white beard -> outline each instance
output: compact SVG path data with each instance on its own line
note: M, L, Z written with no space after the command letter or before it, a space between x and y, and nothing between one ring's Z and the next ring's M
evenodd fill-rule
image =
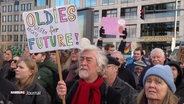
M79 77L83 79L85 79L89 77L89 74L87 70L79 70Z

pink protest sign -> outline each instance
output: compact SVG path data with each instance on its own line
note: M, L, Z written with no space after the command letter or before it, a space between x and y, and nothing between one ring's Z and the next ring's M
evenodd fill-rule
M123 19L114 18L110 17L103 17L102 20L102 25L105 31L105 34L108 35L125 35L121 33L125 30L125 20Z

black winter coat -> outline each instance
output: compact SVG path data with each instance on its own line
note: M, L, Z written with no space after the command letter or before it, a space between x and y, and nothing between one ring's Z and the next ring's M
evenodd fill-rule
M135 96L137 93L137 91L131 86L126 82L125 82L118 77L117 76L112 86L113 90L114 89L121 94L121 104L136 104L135 101Z
M128 70L124 68L124 64L123 66L122 64L118 71L118 77L121 79L126 82L134 88L136 88L136 85L134 77L132 73Z
M3 96L5 99L10 101L14 104L22 104L22 102L21 95L14 94L10 94L12 90L13 91L18 91L18 89L16 88L14 84L13 84L7 80L1 77L3 76L0 76L0 77L0 92L2 96L1 97Z
M25 92L26 90L26 94L24 95L22 95L23 103L24 104L51 104L51 100L50 96L42 86L38 83L33 83L32 85L27 88L26 88ZM31 94L33 95L30 95Z

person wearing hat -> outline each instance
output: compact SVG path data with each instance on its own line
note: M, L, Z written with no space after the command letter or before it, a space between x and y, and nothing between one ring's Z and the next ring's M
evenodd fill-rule
M136 87L136 85L134 77L132 73L133 72L131 72L125 68L125 64L123 54L119 51L115 51L111 53L111 56L118 60L118 61L120 64L118 71L118 77L129 84L135 89Z
M183 73L183 71L179 65L179 63L175 61L171 61L167 63L170 67L171 67L174 79L175 87L176 85L176 90L175 95L178 96L179 100L179 104L183 104L184 102L184 82L182 77Z
M148 66L141 60L138 60L134 62L135 68L134 73L133 71L134 80L135 78L136 88L138 86L141 72Z
M115 57L107 56L108 60L107 69L104 74L103 77L104 80L107 85L112 87L113 88L118 92L121 94L121 104L134 104L135 102L134 95L137 93L132 86L127 83L118 77L118 69L120 64L117 59L113 58Z
M174 80L171 68L167 65L156 65L152 67L145 73L145 75L143 79L143 83L144 87L142 91L141 91L137 97L137 104L177 104L178 102L178 98L174 94L176 90L176 87L174 83Z

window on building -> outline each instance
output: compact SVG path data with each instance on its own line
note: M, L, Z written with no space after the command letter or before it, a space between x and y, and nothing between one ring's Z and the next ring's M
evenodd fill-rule
M8 35L7 41L12 41L12 35Z
M8 22L12 22L12 15L8 15Z
M21 11L25 11L26 7L25 8L25 4L21 4Z
M164 3L160 4L148 5L141 7L144 9L145 13L145 18L152 18L167 17L171 17L175 16L175 2L171 2L169 3ZM178 16L180 16L180 11L181 3L179 0L178 5Z
M14 38L14 42L18 42L18 36L19 35L15 34L13 40Z
M97 6L97 0L86 0L86 7L90 7Z
M80 0L70 0L70 4L75 4L77 6L75 7L80 7Z
M12 12L12 5L8 5L8 12Z
M15 14L17 15L14 15L14 22L18 22L19 20L19 14Z
M19 11L19 5L14 5L14 11Z
M98 38L99 32L99 30L97 26L95 27L94 28L94 34L93 38Z
M94 22L97 23L99 22L99 11L94 11Z
M136 31L137 27L136 29L136 25L128 25L126 26L127 30L127 35L128 33L127 38L136 38L136 33L137 35Z
M19 26L22 26L20 27L20 31L24 31L25 29L25 25L23 24Z
M21 21L23 21L23 17L21 13L20 17Z
M135 0L121 0L121 3L126 3L135 2Z
M33 4L29 3L27 5L27 10L31 10L32 9L32 5Z
M6 6L1 7L3 8L3 12L6 12Z
M12 25L8 25L8 32L12 32Z
M5 39L5 35L2 35L2 42L3 42L7 41Z
M102 5L115 4L115 0L103 0L102 3Z
M113 9L109 10L102 10L102 17L117 17L117 10L116 9Z
M58 6L63 6L64 4L64 0L55 0L55 5Z
M6 22L6 16L2 16L2 22Z
M35 0L35 6L47 6L48 4L48 0Z
M121 8L121 15L120 13L121 17L121 18L128 19L136 19L137 17L137 8L136 7L132 7L130 8Z
M6 25L2 25L2 32L6 32Z
M167 36L165 35L170 36L174 36L174 22L165 22L161 23L153 23L145 24L141 24L141 36ZM179 22L177 22L177 34L179 31Z
M18 25L14 25L14 31L17 32L19 28L18 29Z
M23 35L21 33L20 37L20 41L23 41Z

